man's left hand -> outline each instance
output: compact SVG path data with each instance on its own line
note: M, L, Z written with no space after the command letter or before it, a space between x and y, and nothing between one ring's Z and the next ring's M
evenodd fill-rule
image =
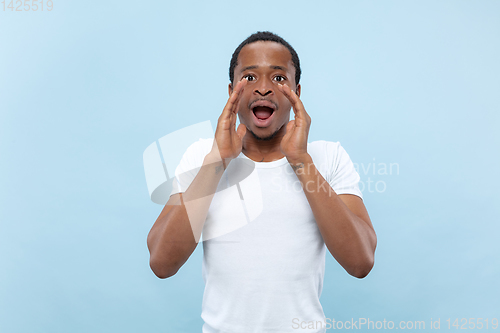
M283 138L280 145L281 151L287 158L290 164L305 162L309 156L307 150L308 135L311 122L311 118L306 111L298 95L285 84L279 85L279 90L288 98L292 106L295 118L288 123L286 129L286 133Z

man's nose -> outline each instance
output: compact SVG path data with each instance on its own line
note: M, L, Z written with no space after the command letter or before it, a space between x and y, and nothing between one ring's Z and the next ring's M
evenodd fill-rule
M263 79L255 89L254 93L256 93L262 96L266 96L272 94L273 94L273 87L272 83L267 80Z

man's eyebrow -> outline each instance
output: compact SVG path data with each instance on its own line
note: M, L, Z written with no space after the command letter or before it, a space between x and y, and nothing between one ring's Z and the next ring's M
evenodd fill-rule
M275 65L271 65L268 67L272 69L286 71L286 68L282 66ZM249 70L256 69L260 67L256 65L252 65L250 66L245 67L240 71L243 72Z
M249 70L258 68L259 67L255 65L251 65L251 66L244 67L241 71L243 72Z

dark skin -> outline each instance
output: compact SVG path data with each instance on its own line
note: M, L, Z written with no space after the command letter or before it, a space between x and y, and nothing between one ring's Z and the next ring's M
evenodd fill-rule
M279 159L285 156L281 150L280 145L286 133L286 125L289 121L292 104L288 98L281 91L281 85L285 83L300 96L301 86L295 83L295 71L290 52L283 45L272 42L257 42L246 45L240 52L237 65L234 72L234 82L243 80L247 81L241 94L238 111L240 123L251 133L243 137L243 153L253 160L267 162ZM274 112L272 123L265 127L259 127L253 120L253 113L249 106L253 101L261 99L269 100L278 107ZM229 84L229 95L233 93L233 84Z
M242 152L253 161L268 162L286 157L301 183L321 234L329 251L348 273L359 278L366 276L373 266L376 243L376 235L362 199L354 195L337 195L317 170L307 150L307 141L311 120L300 99L301 86L295 83L295 71L289 50L278 42L260 41L246 45L240 52L234 74L234 83L229 85L229 99L218 120L212 151L205 158L201 169L185 193L172 195L148 235L148 245L151 255L150 264L157 277L164 278L174 275L195 249L213 195L224 170L230 162ZM273 116L265 126L257 121L250 106L257 100L265 100L275 106ZM189 219L184 203L200 198L195 207L191 206ZM293 106L294 119L290 121L290 112ZM240 118L240 124L236 130L236 116Z
M240 52L234 76L235 83L241 80L246 81L240 94L239 106L237 110L241 124L255 135L242 134L242 152L254 161L271 161L286 157L301 183L326 245L332 255L351 275L361 278L367 275L373 266L376 243L376 235L367 211L361 198L354 195L345 194L337 195L326 182L314 165L311 157L307 152L307 141L311 120L300 99L301 85L295 83L295 70L290 53L286 47L278 43L267 41L260 41L245 46ZM267 127L258 127L253 120L253 113L249 106L252 100L266 98L278 105L274 119ZM291 107L293 107L295 119L289 120ZM233 85L229 84L229 94L233 93ZM271 140L261 140L271 136Z

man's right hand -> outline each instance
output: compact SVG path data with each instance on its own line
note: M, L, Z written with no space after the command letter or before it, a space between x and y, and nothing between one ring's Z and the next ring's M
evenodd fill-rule
M246 126L240 123L238 127L239 128L235 129L238 110L238 105L243 91L248 81L245 78L236 84L218 120L213 147L212 148L212 154L219 155L223 162L225 169L230 161L238 156L242 150L242 140L246 133Z

